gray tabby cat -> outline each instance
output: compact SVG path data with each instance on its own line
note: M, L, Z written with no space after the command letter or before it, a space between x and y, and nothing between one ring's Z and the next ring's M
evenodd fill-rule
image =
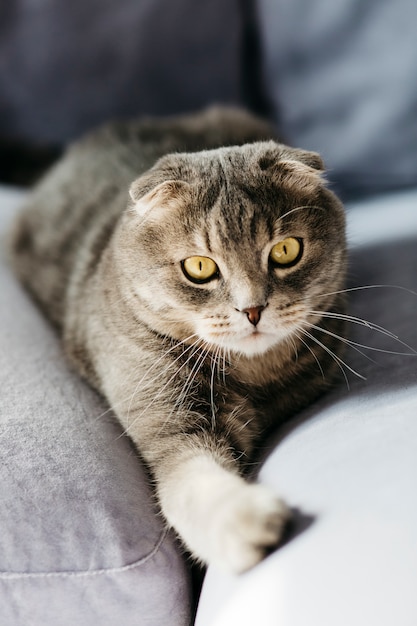
M340 364L335 334L341 334L343 303L337 292L343 287L345 271L344 211L338 199L326 188L321 176L323 165L318 155L271 141L272 131L262 122L242 112L218 109L185 118L119 123L103 128L75 144L32 193L17 223L13 238L13 260L18 274L62 334L65 350L75 367L106 398L151 471L162 512L196 558L234 572L242 572L257 563L280 540L290 510L270 489L243 478L265 434L318 396L330 385Z

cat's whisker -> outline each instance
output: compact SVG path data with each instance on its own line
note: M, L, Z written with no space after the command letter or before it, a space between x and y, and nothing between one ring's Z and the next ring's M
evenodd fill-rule
M211 359L211 367L210 390L210 400L211 408L212 428L213 432L215 430L216 420L216 411L215 398L214 379L215 375L216 365L218 365L218 361L219 353L221 349L219 345Z
M228 347L223 345L222 352L222 360L223 366L222 370L223 374L223 384L226 385L226 374L230 366L231 359L230 350Z
M237 429L237 432L240 432L246 429L247 426L253 421L253 417L252 417L248 419Z
M187 364L193 355L191 355L183 365L179 368L174 373L168 381L163 385L159 391L139 414L135 418L133 422L127 426L122 435L128 434L135 424L154 404L162 395L163 393L170 385L177 376L177 375ZM161 432L166 421L161 428L159 432ZM174 412L172 408L170 415Z
M226 350L225 343L226 339L221 336L219 344L219 349L217 353L218 357L218 363L217 361L218 371L218 379L219 383L222 381L225 386L226 382L226 371L227 367L226 362Z
M223 382L224 380L224 349L223 342L221 343L217 352L217 380L220 384L222 379L222 373L223 375ZM223 362L223 367L222 365Z
M319 315L323 318L336 319L360 325L386 336L391 339L402 345L416 355L417 351L403 341L399 339L399 337L390 331L383 327L364 319L349 315L332 312L323 312L310 310L308 314ZM408 353L399 353L403 355ZM361 346L365 348L369 346Z
M314 336L304 329L300 329L303 334L325 350L328 353L338 366L343 375L348 390L350 390L350 386L348 378L344 369L343 365L337 355L321 342L314 337Z
M298 352L298 348L296 344L292 335L290 335L286 337L286 340L290 345L293 350L295 355L295 360L297 364L299 356ZM296 338L300 340L300 338L294 333L296 337Z
M373 349L369 347L364 345L359 344L355 344L351 341L321 327L316 325L307 323L309 327L313 329L328 335L336 339L349 346L365 358L374 363L376 362L361 350L358 348L362 347L370 349Z
M243 457L247 456L247 455L245 451L242 451L238 454L240 455L235 456L236 461L240 461Z
M197 335L195 334L190 336L181 342L177 344L175 344L160 357L156 361L146 373L142 377L137 383L133 392L128 406L127 413L127 422L129 426L129 421L131 406L134 398L140 386L147 378L151 371L157 367L161 361L165 360L166 356L176 349L182 344L184 345L185 343ZM158 374L155 380L163 377L182 357L185 354L192 349L192 347L198 343L198 340L192 344L185 349L174 361L170 361L162 372L158 372ZM148 388L153 382L153 381L147 381Z
M164 360L164 358L172 352L179 348L183 345L189 347L198 343L198 339L194 344L189 344L189 341L194 338L200 336L196 333L193 333L184 339L180 340L172 339L167 337L164 342L171 344L169 348L161 353L157 360L153 362L152 366L147 370L143 378L147 377L151 371L155 369L159 362ZM136 369L131 370L132 378L135 374L135 371L142 371L143 367L141 363L137 363ZM123 358L123 353L120 352L120 357ZM161 374L159 371L158 378L159 378ZM121 401L123 404L124 400Z
M376 331L386 335L391 338L397 340L398 336L383 327L369 321L365 319L346 314L329 311L321 311L311 310L307 313L314 315L318 315L323 318L336 319L360 325Z
M101 420L104 417L108 414L114 412L115 404L113 404L113 407L110 407L98 415L94 417L94 420L97 421Z
M185 398L187 397L191 389L199 370L210 351L207 348L207 342L204 343L206 344L201 347L201 354L197 358L185 383L182 391L179 397L180 402L179 405L180 406Z
M187 348L186 352L197 346L197 348L178 369L175 369L174 373L163 386L159 389L158 393L154 395L151 401L146 406L135 418L132 424L128 424L123 434L129 434L129 432L137 421L163 394L165 390L173 381L177 376L180 371L184 368L193 357L195 353L199 348L197 344L201 341L198 339L193 345ZM160 375L157 377L160 378Z
M195 370L197 375L201 359L205 357L207 353L204 346L205 344L202 345L197 345L196 348L185 362L178 371L180 371L186 367L199 351L200 353L195 360L190 372L188 374L182 387L180 391L173 400L173 406L171 411L167 419L172 416L174 412L179 411L184 404L188 393L191 387L192 383L190 380ZM190 385L187 384L190 382Z
M217 379L219 383L223 380L224 383L225 381L225 370L224 349L224 341L223 339L219 345L217 364Z
M313 341L328 353L334 360L339 367L343 375L348 389L350 389L349 382L344 368L345 368L359 378L366 381L366 377L365 377L350 366L322 342L315 337L304 328L301 328L302 333Z
M371 289L380 289L384 288L391 289L395 289L403 291L412 295L417 296L417 292L403 286L398 285L382 284L375 284L373 285L369 285L347 288L336 291L325 293L320 294L316 297L325 297L347 293L351 292L364 290Z
M127 413L127 423L129 429L129 424L130 412L133 400L141 384L145 379L148 387L150 387L155 382L159 379L164 377L176 364L183 356L185 354L191 350L200 342L198 340L189 346L175 359L168 364L162 372L158 372L155 378L150 381L147 380L146 379L148 374L150 370L145 374L137 384L132 394ZM176 371L180 371L182 369L181 367L175 371L173 375L164 386L163 389L165 389L172 381L176 374ZM174 347L164 353L163 358L171 351L178 346L172 346ZM158 359L156 363L157 364L162 359ZM155 369L153 365L151 369ZM150 406L148 404L147 410ZM186 363L189 361L187 359Z
M243 423L240 426L236 427L236 424L240 421L239 418L241 413L244 408L241 404L237 404L232 410L229 415L227 421L227 432L228 436L234 428L239 432L240 432L249 425L253 419L253 416L249 418Z
M201 354L197 358L190 373L187 377L181 391L173 405L172 409L160 430L161 430L176 410L177 412L182 408L189 393L196 376L204 360L210 353L208 347L210 345L205 342L203 346L199 346L187 360L185 364L177 371L180 371L191 360L198 350L201 350Z
M336 339L348 345L353 349L354 349L366 358L374 362L376 362L361 350L358 348L362 348L377 352L394 355L409 356L417 356L417 352L415 351L409 353L405 352L392 351L363 344L354 341L343 337L333 332L314 324L308 324L309 327L331 336Z
M197 337L197 334L193 334L181 341L175 343L158 358L146 372L137 383L135 389L131 395L131 399L129 405L128 412L128 416L131 408L132 399L137 392L140 385L146 380L148 387L155 381L163 376L176 362L181 355L174 361L170 361L163 371L158 373L158 376L148 382L147 378L149 375L158 365L162 361L173 351L182 345L186 345L187 342L194 337ZM124 398L117 403L113 403L113 408L116 408L125 404L127 398ZM99 419L113 409L109 408L95 419ZM198 341L187 347L183 354L189 351ZM138 365L137 369L141 371L143 368ZM134 375L134 370L131 374Z
M307 344L298 333L294 332L294 334L299 341L307 348L312 355L316 362L318 366L322 376L323 380L325 380L325 375L323 369L319 360L312 347ZM300 328L301 332L304 329Z
M132 394L128 394L130 398L127 419L128 426L120 436L127 434L134 424L153 403L153 401L146 406L130 425L129 422L129 417L133 400L142 382L146 381L146 386L149 387L155 382L166 374L177 362L185 354L197 346L197 350L194 350L181 367L176 369L174 374L166 383L154 399L156 400L171 383L179 372L187 365L199 348L198 345L201 340L196 333L176 343L160 357L146 373L137 384ZM147 377L151 371L156 367L158 363L162 360L171 352L182 345L186 345L189 340L194 337L198 337L196 341L188 346L175 360L170 362L165 368L149 381ZM113 403L113 407L108 409L96 417L97 420L103 417L114 409L125 404L127 398L124 398L117 403Z

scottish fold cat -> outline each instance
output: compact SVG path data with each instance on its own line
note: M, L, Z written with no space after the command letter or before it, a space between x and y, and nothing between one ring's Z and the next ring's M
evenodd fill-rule
M341 343L335 335L343 334L343 289L346 266L345 221L343 206L323 181L323 163L317 154L289 147L274 140L272 130L261 121L241 111L214 109L199 114L172 119L120 122L104 127L75 143L32 192L14 230L12 247L15 270L61 334L65 350L74 367L105 397L128 435L133 439L154 480L155 490L163 514L196 559L238 573L255 565L280 539L289 516L289 507L271 490L246 478L266 434L328 389L340 368Z

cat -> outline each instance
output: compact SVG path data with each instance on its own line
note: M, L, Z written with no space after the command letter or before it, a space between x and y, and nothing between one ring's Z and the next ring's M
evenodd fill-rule
M231 572L241 573L258 563L281 540L291 509L272 490L247 478L265 435L328 389L337 377L340 349L334 335L343 333L343 290L346 268L345 215L343 205L327 187L323 177L324 165L318 154L280 144L268 124L244 111L216 108L195 114L164 119L147 119L112 123L75 142L32 192L16 222L11 240L12 261L16 272L61 334L65 351L77 371L106 398L149 469L163 515L196 559Z

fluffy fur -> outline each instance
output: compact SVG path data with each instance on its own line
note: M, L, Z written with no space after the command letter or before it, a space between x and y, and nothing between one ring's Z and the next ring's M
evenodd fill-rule
M161 510L195 557L236 573L254 566L279 540L289 514L286 505L270 490L243 478L264 435L319 395L333 382L338 365L338 344L332 333L341 334L342 299L337 293L343 286L345 267L344 211L338 199L326 188L322 176L323 165L319 155L287 147L270 139L274 134L263 122L239 111L212 110L202 114L176 119L118 123L100 130L75 144L33 192L13 232L13 261L18 274L61 333L66 352L78 371L107 398L127 433L132 437L154 478ZM193 282L184 270L184 260L196 256L214 260L218 271L206 282ZM278 266L270 255L274 245L290 236L301 243L301 256L292 265Z

